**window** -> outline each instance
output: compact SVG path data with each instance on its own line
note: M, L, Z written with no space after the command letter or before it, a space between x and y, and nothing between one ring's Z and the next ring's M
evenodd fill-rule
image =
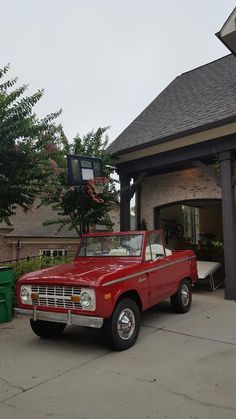
M143 235L141 234L135 234L123 235L125 234L116 235L112 234L112 235L97 236L93 236L84 238L82 242L77 256L94 256L98 257L107 256L141 256L141 254Z
M58 258L65 257L67 255L67 251L63 249L42 249L44 250L40 250L40 255L45 257Z
M184 234L186 239L192 243L197 243L197 239L199 232L199 209L195 207L193 207L182 205L183 217Z
M146 247L145 260L154 260L158 258L163 258L164 256L164 249L163 244L162 237L160 232L153 232L148 235L148 243Z

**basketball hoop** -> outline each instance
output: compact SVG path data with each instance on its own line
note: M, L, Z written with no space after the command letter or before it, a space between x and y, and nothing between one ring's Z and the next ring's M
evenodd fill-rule
M98 197L99 194L103 193L103 192L105 188L108 183L108 179L105 177L96 177L96 178L88 180L87 183L87 189L89 194L95 202L99 203L103 203L104 201L103 199Z

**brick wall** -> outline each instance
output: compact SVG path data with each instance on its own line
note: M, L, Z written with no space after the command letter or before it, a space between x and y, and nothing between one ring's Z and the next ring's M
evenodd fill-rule
M2 229L0 231L0 261L9 260L13 259L12 258L12 246L8 244L7 243L5 239L5 235L10 232L8 231L10 230L6 230Z
M59 243L61 244L54 243L56 244L51 244L44 243L36 244L34 243L32 244L21 242L21 247L19 251L19 258L22 258L30 256L36 256L40 255L40 250L45 250L49 249L54 250L66 250L70 254L73 252L75 252L78 246L78 244L69 244L71 245ZM14 260L16 257L16 249L14 245L14 256Z
M45 250L49 249L54 250L66 250L70 255L76 252L78 247L78 243L48 243L46 238L44 243L25 243L24 240L20 240L19 258L24 258L30 256L36 256L40 255L40 250ZM10 239L5 239L4 235L0 235L0 262L15 259L17 258L16 243L8 244L6 240Z
M195 199L214 199L216 198L221 199L221 189L216 185L214 181L205 175L197 168L174 172L166 174L149 177L143 181L141 189L141 218L146 220L148 229L154 228L154 209L155 207L184 200Z

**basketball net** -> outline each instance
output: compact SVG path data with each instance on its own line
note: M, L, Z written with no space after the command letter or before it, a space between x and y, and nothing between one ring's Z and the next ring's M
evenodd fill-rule
M98 197L99 194L103 193L103 192L105 188L108 183L108 179L105 177L99 177L92 179L88 180L87 185L87 189L89 194L95 202L99 203L103 203L104 201L103 199Z

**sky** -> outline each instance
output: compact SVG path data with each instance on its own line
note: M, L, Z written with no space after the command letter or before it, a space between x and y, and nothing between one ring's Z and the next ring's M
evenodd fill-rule
M99 127L111 126L108 133L111 142L126 128L151 101L178 75L228 54L228 50L215 36L235 6L235 0L81 0L0 0L0 34L1 68L8 63L12 64L9 76L18 76L20 84L29 84L27 95L41 88L45 89L45 93L36 108L37 115L41 117L62 108L63 112L58 120L62 125L69 141L73 140L77 133L81 135Z

